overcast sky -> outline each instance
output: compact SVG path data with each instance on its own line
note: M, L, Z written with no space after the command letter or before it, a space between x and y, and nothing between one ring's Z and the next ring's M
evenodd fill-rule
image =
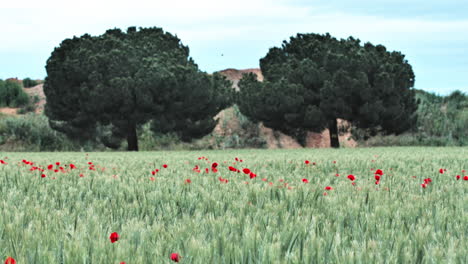
M336 37L345 38L351 35L365 42L384 45L390 50L397 50L406 55L416 74L416 88L447 95L457 89L468 93L468 0L363 0L359 1L343 0L229 0L194 0L190 1L172 0L161 1L157 0L85 0L81 1L51 0L15 0L0 3L0 79L15 77L22 78L29 77L43 79L46 75L44 66L53 49L64 39L85 34L100 35L110 28L126 29L130 26L145 27L156 26L177 35L190 49L191 56L203 71L211 72L231 68L259 68L259 59L267 54L269 48L281 45L282 41L297 33L329 33Z

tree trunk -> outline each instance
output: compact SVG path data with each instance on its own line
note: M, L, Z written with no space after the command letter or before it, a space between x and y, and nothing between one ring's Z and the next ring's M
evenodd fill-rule
M338 148L340 147L338 135L338 130L337 119L334 119L329 121L329 130L331 147L334 148Z
M129 121L127 129L127 135L128 151L138 151L138 141L136 129L136 125L134 122L130 121Z

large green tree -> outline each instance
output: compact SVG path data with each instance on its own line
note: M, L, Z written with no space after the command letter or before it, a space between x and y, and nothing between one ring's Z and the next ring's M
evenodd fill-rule
M102 135L102 142L111 147L118 147L121 141L126 138L129 150L138 150L137 128L143 124L151 122L152 131L165 133L170 132L176 133L182 140L188 141L194 138L198 138L210 133L216 124L215 115L230 104L232 97L230 83L218 74L210 75L200 71L189 55L189 48L183 45L177 37L159 28L140 28L130 27L126 32L116 29L106 31L104 35L96 36L85 35L64 40L53 52L46 65L47 75L44 86L44 91L47 97L45 112L49 119L52 127L67 134L72 138L87 139Z
M304 146L307 131L321 132L328 127L330 133L331 147L339 147L337 118L347 120L355 127L368 129L371 134L382 133L400 133L411 128L415 121L416 106L413 89L415 77L411 67L400 52L388 52L384 46L367 43L362 46L359 40L352 38L338 40L328 34L297 34L297 37L291 37L289 42L284 41L281 47L271 48L265 57L259 61L264 78L264 82L258 82L254 75L245 75L239 84L240 89L236 100L241 112L254 121L261 121L267 126L281 131L296 138Z

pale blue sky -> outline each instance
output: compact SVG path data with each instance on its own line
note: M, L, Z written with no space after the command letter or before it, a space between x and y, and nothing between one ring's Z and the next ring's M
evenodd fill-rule
M45 0L41 1L19 0L1 4L0 9L0 78L19 77L45 78L44 66L52 51L63 39L88 33L95 35L102 34L107 29L117 27L124 29L130 26L157 26L178 36L184 44L190 47L191 55L202 70L209 72L230 68L254 68L259 66L259 59L265 55L270 47L281 45L282 41L297 33L330 33L335 37L345 38L351 35L364 41L384 45L390 50L398 50L406 55L416 74L416 88L447 95L457 89L468 93L468 0L447 0L443 1L425 0L366 0L362 1L340 0L289 0L268 1L264 0L239 0L235 1L209 0L187 1L131 0L95 0L73 1Z

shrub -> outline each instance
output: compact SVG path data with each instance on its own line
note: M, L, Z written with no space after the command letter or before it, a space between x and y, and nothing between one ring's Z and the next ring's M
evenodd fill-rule
M25 105L29 103L29 97L23 90L21 86L17 83L13 81L6 81L0 80L0 107L19 107Z
M27 88L33 87L39 84L38 82L29 78L25 78L23 81L23 85L26 89Z

